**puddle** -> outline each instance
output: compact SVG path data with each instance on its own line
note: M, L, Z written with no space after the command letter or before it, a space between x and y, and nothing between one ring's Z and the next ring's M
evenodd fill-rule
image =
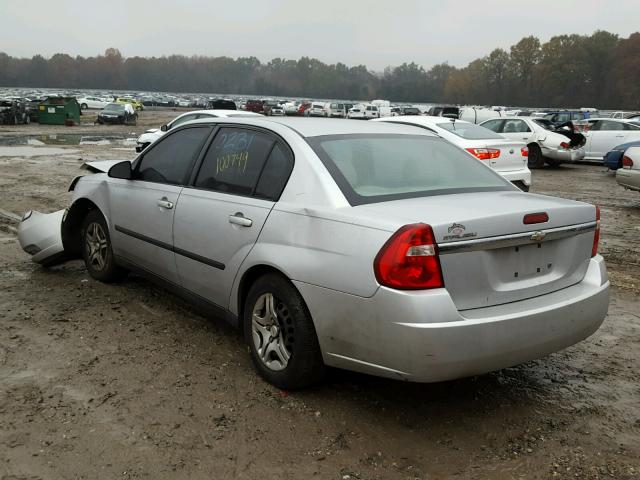
M47 135L34 135L0 137L0 148L7 146L31 146L38 147L46 145L69 145L73 146L78 145L115 145L127 147L134 147L137 139L137 135L120 134L94 135L68 134L49 134Z
M50 156L74 154L80 152L78 149L69 149L50 147L28 146L0 146L0 157L30 157L50 155Z

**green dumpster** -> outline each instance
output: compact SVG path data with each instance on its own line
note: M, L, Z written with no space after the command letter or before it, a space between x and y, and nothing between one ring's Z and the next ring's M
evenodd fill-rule
M49 97L40 103L38 107L39 113L39 124L62 125L79 125L81 110L76 98L72 97Z

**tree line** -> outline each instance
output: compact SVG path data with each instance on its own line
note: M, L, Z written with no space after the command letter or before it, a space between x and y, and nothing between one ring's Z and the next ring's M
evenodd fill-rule
M634 33L626 39L605 31L597 31L590 35L559 35L542 44L535 36L524 37L507 51L499 48L461 68L442 63L427 69L413 62L387 68L382 72L373 72L364 65L348 66L342 63L328 64L306 56L296 60L277 58L265 63L254 57L239 58L171 55L159 57L123 57L117 49L108 48L102 56L86 57L58 53L49 58L38 55L28 58L16 58L0 51L0 86L107 89L178 92L203 92L265 96L269 95L314 98L368 99L383 98L399 102L415 102L493 105L587 107L640 110L640 33Z

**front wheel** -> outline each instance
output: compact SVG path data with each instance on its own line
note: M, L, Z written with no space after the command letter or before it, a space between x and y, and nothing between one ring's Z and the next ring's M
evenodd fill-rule
M127 272L116 264L108 229L105 219L99 210L93 210L88 213L83 223L82 232L82 248L84 263L91 277L97 280L108 283L114 282L120 280L126 276Z
M243 323L246 341L248 342L254 366L264 379L278 388L290 390L301 389L319 381L326 372L312 319L301 295L288 280L277 274L268 274L261 277L251 286L244 304Z

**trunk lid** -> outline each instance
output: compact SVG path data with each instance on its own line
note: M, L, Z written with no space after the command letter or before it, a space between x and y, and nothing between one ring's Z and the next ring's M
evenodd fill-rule
M440 252L440 260L445 286L459 310L478 308L513 302L553 292L580 282L586 273L591 255L595 225L595 207L589 204L545 196L513 192L485 192L434 196L365 205L353 208L361 220L363 215L373 223L386 222L394 230L406 224L423 222L432 226ZM546 223L524 224L525 214L544 212L550 217Z

